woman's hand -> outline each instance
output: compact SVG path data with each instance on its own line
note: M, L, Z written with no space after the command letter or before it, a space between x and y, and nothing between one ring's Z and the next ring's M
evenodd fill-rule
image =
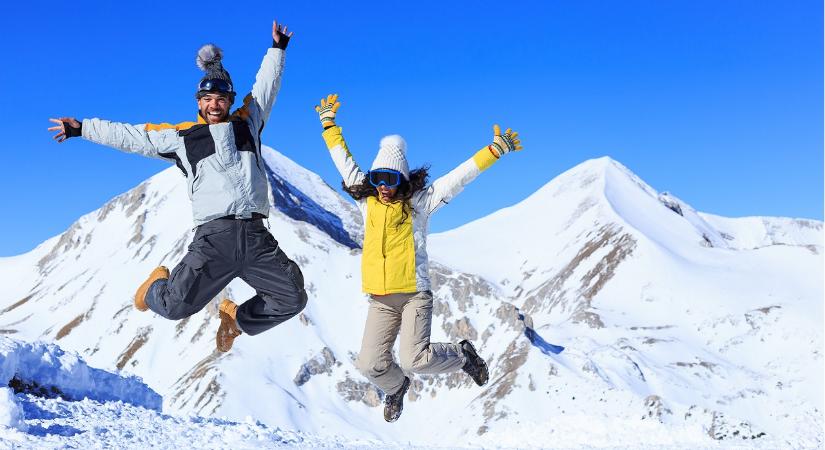
M523 148L520 144L520 139L518 139L518 133L513 131L509 127L502 135L499 125L495 124L493 128L494 132L494 137L493 142L490 147L493 152L499 157L507 153L514 151L519 151Z
M322 98L319 105L315 105L315 111L319 114L319 118L324 129L330 128L336 125L335 120L336 113L341 103L337 101L338 95L336 94L329 94L326 99Z

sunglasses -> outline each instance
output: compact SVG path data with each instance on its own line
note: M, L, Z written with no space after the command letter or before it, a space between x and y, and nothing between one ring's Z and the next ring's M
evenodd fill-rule
M207 79L200 82L198 88L199 91L212 91L225 92L229 93L233 92L233 88L232 84L225 80L219 79Z
M392 188L399 186L404 176L398 171L391 169L376 169L368 172L368 178L371 185L375 187L383 185Z

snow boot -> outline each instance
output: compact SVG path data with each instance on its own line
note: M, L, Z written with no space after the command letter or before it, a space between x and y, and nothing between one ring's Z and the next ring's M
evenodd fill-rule
M395 393L390 395L386 395L384 401L385 405L384 410L384 419L388 422L395 422L400 416L403 409L403 398L410 386L410 378L405 376L404 382L399 390Z
M219 312L221 321L216 336L216 347L221 352L228 352L231 348L235 338L242 334L241 330L238 328L236 320L236 313L238 305L227 299L223 299L219 307Z
M483 386L488 382L489 376L487 365L485 361L478 355L473 345L467 340L463 340L459 343L466 359L466 361L462 369L462 370L468 374L478 386Z
M145 311L149 309L145 298L148 291L152 284L156 281L169 278L169 270L164 266L159 266L151 272L149 276L140 286L136 292L134 299L134 306L140 311Z

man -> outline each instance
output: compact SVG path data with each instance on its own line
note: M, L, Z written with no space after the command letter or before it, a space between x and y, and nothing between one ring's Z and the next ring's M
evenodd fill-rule
M305 307L307 300L302 273L297 265L287 257L261 220L269 216L268 183L261 151L260 136L280 87L286 47L292 34L273 21L272 33L273 47L267 50L250 94L246 96L241 107L229 115L235 96L231 78L221 63L222 51L214 45L207 44L198 51L197 64L206 73L199 83L196 95L199 111L197 122L133 125L97 119L84 119L82 123L69 116L50 120L58 125L48 129L56 132L54 139L60 142L75 136L125 151L174 162L186 176L197 230L187 253L171 273L165 266L156 267L137 291L134 300L135 307L142 312L149 309L170 320L179 320L200 311L235 277L239 277L256 290L256 295L239 306L224 298L219 307L221 321L216 338L216 347L223 352L230 350L235 338L243 333L256 335L296 315Z

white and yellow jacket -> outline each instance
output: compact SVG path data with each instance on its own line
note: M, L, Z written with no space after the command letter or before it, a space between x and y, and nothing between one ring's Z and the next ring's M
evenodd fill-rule
M419 292L431 289L428 273L428 259L426 246L429 218L434 212L447 203L482 172L491 166L498 159L487 146L459 166L413 195L409 207L401 202L384 204L374 195L357 202L364 220L365 228L362 261L362 288L364 292L376 295ZM333 160L347 187L362 183L366 176L357 165L347 147L340 127L334 126L324 131L323 136ZM407 214L403 214L403 208L407 208Z

